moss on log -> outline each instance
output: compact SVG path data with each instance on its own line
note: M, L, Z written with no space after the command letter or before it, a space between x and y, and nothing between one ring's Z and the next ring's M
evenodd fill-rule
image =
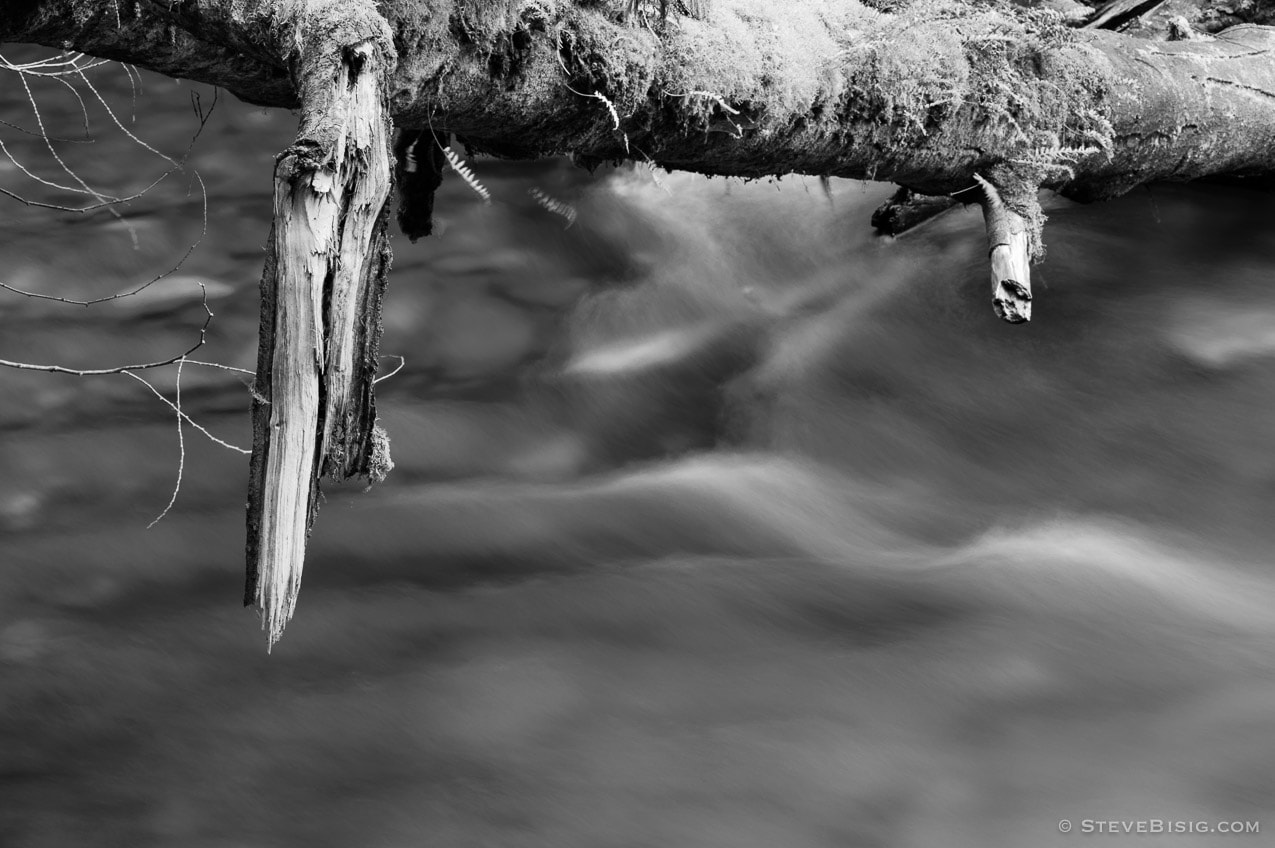
M389 465L375 423L373 392L382 290L388 263L386 199L394 176L388 141L392 122L412 137L459 138L472 149L510 158L570 153L584 164L631 158L700 173L757 177L790 173L888 180L925 195L952 195L984 186L996 308L1010 321L1030 317L1027 259L1040 253L1042 216L1035 198L1043 186L1086 201L1119 195L1146 181L1275 174L1275 28L1238 25L1210 37L1176 41L1138 40L1105 30L1072 30L1058 14L987 2L812 0L775 5L771 0L715 0L682 6L584 0L21 0L0 7L0 40L34 42L137 64L176 77L219 84L252 103L301 109L299 137L277 162L274 221L265 273L248 519L248 600L261 608L273 644L293 610L320 476L379 475ZM403 214L414 236L427 233L432 197L423 196ZM431 194L440 164L432 150L416 185Z

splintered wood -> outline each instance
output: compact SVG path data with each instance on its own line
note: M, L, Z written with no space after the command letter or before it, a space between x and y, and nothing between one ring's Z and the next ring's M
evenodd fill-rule
M293 615L301 581L307 539L313 522L320 474L341 478L365 471L374 422L371 395L376 334L379 330L380 286L386 263L384 244L385 205L390 191L389 124L384 102L382 57L370 40L343 52L326 92L315 98L317 114L306 114L299 139L280 159L275 171L273 252L263 282L263 348L256 389L259 420L254 423L254 461L249 496L249 570L246 600L258 608L272 648Z

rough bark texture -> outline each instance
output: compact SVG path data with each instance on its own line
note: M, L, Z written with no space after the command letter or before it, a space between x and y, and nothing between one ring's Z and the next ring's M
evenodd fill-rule
M970 187L973 174L1012 169L1023 179L1087 199L1115 195L1149 179L1190 179L1210 173L1270 170L1275 115L1275 63L1269 61L1275 35L1267 28L1239 27L1215 42L1176 44L1137 41L1110 32L1075 32L1047 19L943 3L916 3L900 14L884 14L854 2L790 4L722 0L705 22L675 17L661 34L618 24L602 13L560 4L557 16L542 15L541 4L510 4L510 21L471 29L472 45L431 30L430 49L407 50L394 82L394 112L399 125L446 127L479 148L520 156L564 150L595 159L647 157L667 167L751 176L791 172L892 180L932 195ZM422 24L400 16L395 23L402 38ZM615 106L621 125L617 132L603 100Z
M774 4L766 0L715 0L703 20L674 15L654 29L624 23L621 3L524 0L388 0L378 4L401 58L390 80L392 117L399 126L453 131L477 148L518 157L570 152L588 160L647 157L670 167L751 177L794 172L892 180L932 195L969 187L973 173L1011 165L1043 183L1084 199L1112 196L1151 179L1191 179L1215 173L1270 173L1275 126L1275 29L1237 26L1211 41L1171 42L1142 41L1106 31L1069 30L1055 18L1014 9L920 0L889 14L853 0ZM295 108L302 96L281 43L299 9L317 5L269 0L120 1L122 26L115 26L109 4L79 0L27 1L28 15L11 11L0 37L63 45L222 85L251 101ZM622 126L616 131L607 103L614 106Z
M254 416L254 454L266 456L249 486L249 590L273 645L292 615L300 585L306 539L314 520L318 477L342 478L369 473L376 452L384 453L383 440L374 439L376 416L372 388L377 366L381 295L388 264L386 226L391 174L384 77L394 59L372 24L371 32L322 33L297 54L304 112L298 140L276 163L273 260L263 281L273 303L274 321L262 334L258 375L269 373L269 384L258 383ZM306 27L311 33L325 22L322 18Z
M1028 317L1027 257L1040 254L1039 187L1049 187L1084 201L1116 196L1148 180L1275 174L1275 28L1241 24L1212 37L1175 42L1140 40L1102 30L1070 30L1058 16L989 3L726 0L694 4L694 18L674 13L640 23L621 0L135 0L16 0L0 6L0 37L78 50L225 87L250 102L302 109L299 138L279 159L275 183L275 221L265 273L249 511L249 600L263 609L272 644L292 611L320 475L380 474L388 467L372 397L383 280L388 263L385 200L391 178L388 132L391 119L410 136L458 137L472 149L517 158L569 152L584 164L626 157L704 173L754 177L795 172L893 181L924 195L951 195L985 183L996 302L1007 318ZM426 234L440 160L432 148L403 217L412 236Z

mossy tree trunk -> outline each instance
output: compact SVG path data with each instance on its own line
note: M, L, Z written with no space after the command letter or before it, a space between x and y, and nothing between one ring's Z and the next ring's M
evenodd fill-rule
M265 275L249 516L249 601L263 608L272 643L292 612L320 475L380 474L388 463L376 436L373 394L381 292L388 261L384 213L391 177L389 125L459 137L472 151L527 158L568 152L584 163L633 158L676 169L751 177L790 173L890 180L927 196L976 191L988 214L994 292L1007 318L1029 316L1028 254L1039 254L1042 218L1035 197L1042 186L1085 201L1115 196L1149 180L1272 173L1275 163L1275 29L1243 24L1211 37L1172 42L1138 40L1105 31L1068 29L1059 18L1018 8L926 0L892 3L888 13L856 0L773 3L768 0L716 0L689 4L697 16L636 14L621 0L11 0L0 8L0 40L35 42L111 58L225 87L250 103L301 109L298 140L279 157L275 177L275 219Z

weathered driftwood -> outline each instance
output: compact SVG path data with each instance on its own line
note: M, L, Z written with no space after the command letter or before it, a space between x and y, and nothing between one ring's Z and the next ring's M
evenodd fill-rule
M262 607L272 642L292 612L319 475L375 474L384 465L372 399L381 287L386 266L384 195L390 178L388 124L457 137L473 150L520 158L568 152L585 164L628 157L695 172L755 177L789 172L893 181L924 195L966 192L980 176L996 189L985 201L999 308L1008 317L1028 317L1026 257L1039 255L1042 219L1034 199L1042 186L1085 201L1117 196L1150 180L1275 173L1275 28L1242 25L1205 40L1153 43L1102 30L1069 30L1060 19L1014 7L932 0L891 3L888 12L855 0L720 0L694 4L696 18L676 14L677 4L662 4L668 15L624 15L632 3L552 0L167 0L13 0L0 6L0 38L78 50L225 87L250 102L301 109L301 131L277 164L275 221L265 275L249 511L249 600Z

